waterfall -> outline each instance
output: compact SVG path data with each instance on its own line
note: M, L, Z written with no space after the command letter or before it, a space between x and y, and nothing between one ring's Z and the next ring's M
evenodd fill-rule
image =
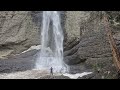
M37 56L36 67L37 69L41 69L50 70L51 66L53 68L53 72L61 72L63 73L67 71L67 65L64 63L63 58L63 42L64 38L62 29L61 27L60 16L58 11L43 11L43 21L42 25L41 38L41 49Z

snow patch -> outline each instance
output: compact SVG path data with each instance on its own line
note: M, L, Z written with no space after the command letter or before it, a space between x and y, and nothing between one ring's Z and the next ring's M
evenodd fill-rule
M41 49L41 45L36 45L38 46L31 46L28 50L21 52L24 53L25 53L32 50L40 50Z
M68 77L72 79L77 79L78 77L82 77L89 74L92 74L92 72L83 72L83 73L71 74L67 73L63 74L63 75Z

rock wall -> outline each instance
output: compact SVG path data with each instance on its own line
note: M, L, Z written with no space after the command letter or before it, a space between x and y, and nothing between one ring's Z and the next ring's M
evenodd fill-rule
M80 30L82 22L83 22L90 18L90 13L89 12L77 11L67 11L66 14L66 18L67 18L65 22L65 26L67 34L67 39L70 40L73 38L80 38L80 34L81 34Z
M85 71L91 71L96 73L91 77L94 78L115 78L116 76L116 70L114 66L112 55L112 53L106 32L105 25L103 20L103 16L102 12L90 11L92 12L73 12L73 13L68 11L67 15L68 15L66 22L66 29L65 29L67 34L66 34L68 38L67 41L66 43L65 41L64 56L64 60L70 67L71 73L73 73ZM113 27L112 29L114 30ZM77 16L77 20L76 18ZM115 34L114 36L116 36Z
M1 54L1 57L4 56L5 53L11 53L16 54L21 52L27 49L31 46L33 45L37 45L40 44L40 39L39 32L40 28L37 23L36 25L34 18L35 20L35 17L36 13L30 11L1 11L0 14L0 53L2 53L4 54L3 55ZM3 52L3 51L7 51L6 52L3 53ZM34 17L33 14L34 13Z

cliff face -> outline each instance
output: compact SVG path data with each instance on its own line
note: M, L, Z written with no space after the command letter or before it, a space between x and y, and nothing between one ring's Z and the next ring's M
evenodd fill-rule
M80 38L81 31L80 30L82 22L83 22L87 21L90 17L90 13L89 12L77 11L67 11L66 14L66 18L67 18L65 22L65 26L67 34L67 38L70 42L73 38Z
M84 71L92 71L96 73L91 77L96 78L115 78L116 76L114 65L112 59L112 55L110 47L106 33L105 26L103 22L102 14L101 12L91 11L62 11L61 14L62 27L64 31L64 60L70 67L71 73L81 72ZM40 45L40 35L42 20L42 12L40 11L1 11L0 14L0 58L3 58L10 55L14 55L18 54L32 46L36 45ZM111 25L112 29L114 33L114 38L116 39L118 47L119 47L120 32L119 31L119 25L115 26L116 25ZM107 14L111 15L110 13Z
M66 19L66 29L65 29L67 34L66 34L68 38L67 39L64 46L64 60L69 66L70 64L71 73L75 73L81 71L92 71L96 73L92 78L115 78L116 76L116 70L114 66L112 55L112 53L106 32L105 25L103 18L102 19L103 15L102 12L71 12L67 11L69 12L65 15L68 15ZM120 31L116 30L117 32L114 31L116 27L111 25L112 32L113 30L114 32L114 37L117 37L117 43L119 43L119 35L115 35Z
M1 55L0 57L4 56L5 53L6 55L10 53L16 54L21 52L25 50L29 47L33 45L36 45L40 43L40 39L39 32L40 29L38 25L34 22L35 17L36 16L32 16L32 12L28 11L1 11L0 14L0 51ZM33 14L35 15L35 13Z
M40 33L42 21L42 12L38 11L5 11L1 11L0 14L0 45L1 57L6 55L10 53L16 54L21 52L27 49L31 46L40 44ZM63 46L66 48L65 50L72 47L69 47L66 43L70 43L71 42L75 43L79 42L80 37L86 32L90 32L90 26L89 29L83 29L86 23L85 22L89 21L91 15L89 14L92 12L74 11L64 11L66 12L61 12L61 21L64 32L65 39L64 43L66 44L63 44L68 46ZM94 16L91 17L94 18ZM95 24L94 25L95 27Z

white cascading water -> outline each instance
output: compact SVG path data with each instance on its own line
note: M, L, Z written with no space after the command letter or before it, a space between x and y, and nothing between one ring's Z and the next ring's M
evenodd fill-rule
M53 72L65 73L67 70L67 66L63 61L63 38L64 40L63 32L61 26L60 18L59 13L58 11L43 11L43 22L41 34L41 50L38 54L37 58L36 67L38 69L46 70L50 70L51 66L53 68ZM51 23L52 21L52 28L50 28Z

